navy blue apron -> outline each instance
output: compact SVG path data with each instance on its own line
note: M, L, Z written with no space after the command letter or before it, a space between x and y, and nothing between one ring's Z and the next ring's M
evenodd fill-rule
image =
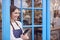
M13 29L13 34L15 38L20 38L22 33L23 33L21 28L19 26L17 22L15 22L16 24L20 29L15 30L11 22L11 25Z

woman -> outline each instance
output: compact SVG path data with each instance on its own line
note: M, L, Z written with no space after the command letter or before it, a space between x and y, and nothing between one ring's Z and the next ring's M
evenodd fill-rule
M13 6L11 6L10 9L10 25L11 23L10 28L10 40L22 40L29 39L26 32L25 36L24 34L23 36L23 31L21 22L19 21L17 21L19 16L20 11L19 10L17 7Z

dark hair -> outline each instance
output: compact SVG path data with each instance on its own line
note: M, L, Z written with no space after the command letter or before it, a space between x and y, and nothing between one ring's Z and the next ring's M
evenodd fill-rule
M10 6L10 15L11 15L13 11L14 13L15 9L19 9L15 6Z

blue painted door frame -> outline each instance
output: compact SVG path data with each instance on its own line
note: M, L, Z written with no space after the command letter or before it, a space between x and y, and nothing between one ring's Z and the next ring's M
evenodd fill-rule
M2 40L10 40L10 0L2 0ZM42 8L40 8L40 9L42 9L42 21L43 23L42 23L42 40L50 40L50 9L49 9L50 5L49 4L50 4L50 1L49 0L42 0ZM33 15L32 15L32 40L34 40L34 12L32 12L33 13ZM34 11L34 0L32 0L33 3L32 3L32 11ZM22 5L21 5L21 10L22 10ZM21 14L22 15L21 17L23 16L23 14ZM21 21L24 19L22 18ZM46 10L46 9L48 9ZM23 13L21 12L21 13ZM22 4L22 3L21 3ZM38 9L39 9L39 8ZM48 21L47 20L48 20Z

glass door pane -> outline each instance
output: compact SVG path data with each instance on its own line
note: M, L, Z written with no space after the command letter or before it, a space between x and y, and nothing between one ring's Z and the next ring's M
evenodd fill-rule
M32 10L24 10L25 12L23 14L23 25L32 25Z
M34 24L37 25L42 25L42 10L34 10L35 15L34 16Z
M34 7L37 8L42 8L42 0L34 0Z

